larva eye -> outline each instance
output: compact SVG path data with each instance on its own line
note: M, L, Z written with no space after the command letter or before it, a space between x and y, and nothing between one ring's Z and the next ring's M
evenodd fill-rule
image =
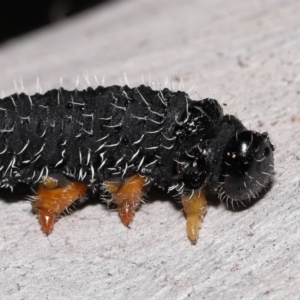
M224 191L226 196L236 201L243 200L250 200L257 197L260 193L269 183L272 177L274 160L273 155L274 147L269 140L268 135L265 133L261 134L253 131L243 131L232 138L227 145L223 157L222 174L224 183L221 190Z

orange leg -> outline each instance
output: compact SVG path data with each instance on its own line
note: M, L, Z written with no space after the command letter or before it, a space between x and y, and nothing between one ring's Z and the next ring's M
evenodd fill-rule
M125 226L129 226L133 219L136 208L139 206L143 192L142 191L143 187L145 183L145 178L144 178L138 174L136 174L127 179L121 184L116 183L107 181L103 183L108 192L110 192L113 200L118 206L118 210L120 217L122 221Z
M186 224L186 228L188 237L190 240L192 244L196 244L198 239L199 231L200 224L203 218L206 211L206 198L204 193L203 190L199 189L200 190L195 191L193 195L191 197L189 196L183 195L182 198L182 202L185 214L187 219Z
M41 226L43 232L48 235L53 230L53 226L56 219L61 213L78 199L84 197L87 187L84 183L78 182L72 182L65 179L61 182L53 177L50 176L43 179L40 183L37 188L36 195L36 199L32 204L33 210L37 213Z

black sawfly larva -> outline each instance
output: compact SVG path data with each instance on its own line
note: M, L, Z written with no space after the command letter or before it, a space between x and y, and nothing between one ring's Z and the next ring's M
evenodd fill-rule
M128 226L142 197L153 185L167 192L176 191L181 197L183 206L187 219L187 235L194 244L198 237L198 230L206 208L205 191L208 189L218 194L222 202L248 203L262 195L272 179L274 147L270 141L268 134L247 130L239 119L231 115L224 115L221 107L216 100L208 99L193 101L182 91L174 92L167 89L157 90L142 85L135 88L124 86L99 87L92 89L67 91L62 88L30 96L22 93L3 98L0 102L0 187L13 189L18 183L25 183L34 187L36 192L31 198L33 208L37 214L44 232L49 234L57 217L78 199L84 198L86 194L93 193L100 197L108 193L117 205L122 222Z

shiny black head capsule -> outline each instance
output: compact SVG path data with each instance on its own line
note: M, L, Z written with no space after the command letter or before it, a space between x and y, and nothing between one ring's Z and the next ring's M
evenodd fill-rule
M243 131L232 137L226 147L223 155L222 174L222 180L224 183L219 194L221 200L229 198L234 201L252 200L258 197L260 193L264 190L271 180L274 169L273 165L274 161L273 155L274 147L270 141L267 133L260 133L252 131Z

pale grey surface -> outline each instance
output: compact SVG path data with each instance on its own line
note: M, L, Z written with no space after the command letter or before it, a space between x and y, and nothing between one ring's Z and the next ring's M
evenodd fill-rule
M249 210L234 213L221 206L209 206L197 246L191 246L186 237L184 216L168 201L157 201L144 205L137 214L130 230L121 225L116 211L109 211L102 205L91 205L57 222L54 232L47 239L41 232L36 218L31 212L29 203L0 201L0 248L1 266L0 281L2 299L256 299L300 299L300 254L299 250L300 226L299 176L300 158L299 147L300 121L293 121L293 117L300 114L300 61L299 56L300 34L299 1L248 1L187 1L144 1L133 0L117 2L85 13L70 20L4 44L0 48L0 86L6 95L15 91L13 80L21 91L20 74L27 92L35 91L35 80L38 75L43 90L59 86L59 78L63 76L63 86L75 88L77 74L81 74L79 87L86 87L85 74L95 87L94 74L100 79L106 74L106 84L125 82L122 71L126 72L130 85L140 83L142 74L147 78L158 79L163 86L165 78L183 78L186 90L195 84L193 91L204 97L213 95L217 86L225 86L216 96L225 96L226 91L237 97L229 106L228 111L235 112L253 129L268 131L276 147L276 175L274 187L263 199ZM203 78L208 79L209 85L198 85ZM198 94L190 93L195 99Z

